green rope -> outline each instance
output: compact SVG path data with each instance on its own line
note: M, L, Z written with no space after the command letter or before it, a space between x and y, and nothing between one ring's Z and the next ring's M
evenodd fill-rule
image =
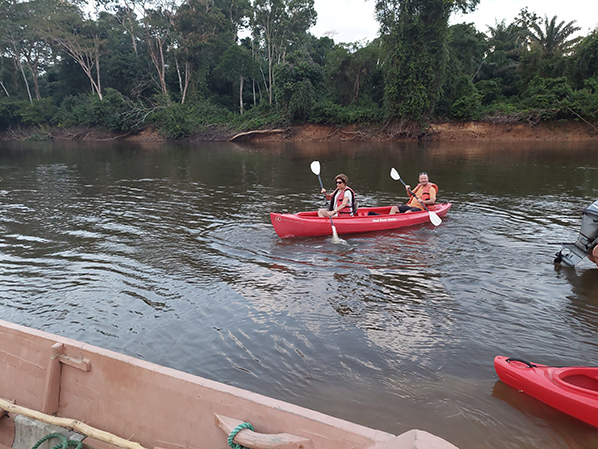
M243 446L239 444L233 442L234 437L242 430L247 429L254 430L254 429L251 423L246 422L239 425L232 430L228 437L228 445L233 449L248 449Z
M38 441L31 449L37 449L44 442L52 438L57 438L62 441L56 445L53 449L66 449L70 446L74 446L77 449L82 449L83 445L81 441L70 440L62 434L58 433L53 433L47 435Z

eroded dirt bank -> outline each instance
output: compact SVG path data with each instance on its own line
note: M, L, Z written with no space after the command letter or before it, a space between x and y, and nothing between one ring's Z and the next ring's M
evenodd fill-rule
M481 140L504 141L585 141L598 140L598 127L592 124L583 122L542 122L535 125L523 124L497 124L485 122L469 122L465 123L434 123L420 139L428 141L468 141ZM368 127L352 125L342 127L308 124L280 129L250 131L243 133L237 133L227 130L211 129L193 136L187 141L229 141L244 142L311 141L374 141L417 140L406 136L400 130L377 127ZM161 136L152 127L148 127L136 133L114 134L96 129L57 129L44 131L41 136L39 131L23 131L7 133L0 136L0 140L65 140L106 141L117 140L147 142L159 142L168 140Z
M429 141L460 141L483 140L504 141L525 140L548 141L575 141L598 140L598 129L589 124L572 122L559 122L543 123L533 126L525 124L511 125L476 122L466 123L439 123L431 125L423 139ZM324 141L401 140L406 138L397 133L392 133L385 130L369 129L353 125L340 128L330 126L305 125L288 128L284 130L276 130L270 134L262 133L244 136L238 140L265 141Z

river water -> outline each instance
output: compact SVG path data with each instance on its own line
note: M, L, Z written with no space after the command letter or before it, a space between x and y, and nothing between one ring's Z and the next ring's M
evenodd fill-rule
M10 143L0 143L0 318L86 342L290 402L396 434L418 427L438 435L463 449L583 448L598 447L598 431L507 387L499 381L493 367L493 356L505 355L551 365L598 365L598 267L583 259L574 270L553 265L557 242L576 240L583 209L598 198L598 143L325 143L238 145L234 144ZM346 173L361 205L387 205L403 199L404 188L388 175L393 165L414 186L418 172L426 169L440 188L440 199L454 204L438 229L430 224L389 232L342 237L346 243L336 244L329 238L279 239L269 221L269 211L295 212L324 206L318 181L308 167L313 159L321 162L323 183L331 190L335 174Z

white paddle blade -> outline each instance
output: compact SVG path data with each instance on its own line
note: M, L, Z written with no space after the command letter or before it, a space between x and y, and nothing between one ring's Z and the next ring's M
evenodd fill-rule
M335 226L333 224L332 229L332 241L336 243L342 242L341 241L341 239L339 237Z
M393 167L392 169L391 167L390 175L392 179L396 180L400 180L400 176L396 169Z
M430 220L434 226L439 226L442 222L441 218L435 213L431 211L429 211L429 216Z
M316 175L320 175L320 165L319 161L313 161L310 165L311 171Z

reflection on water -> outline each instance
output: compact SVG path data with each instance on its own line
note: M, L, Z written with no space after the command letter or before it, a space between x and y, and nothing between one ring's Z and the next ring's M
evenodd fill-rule
M281 144L249 147L225 144L178 145L68 144L1 145L0 150L0 318L74 338L281 399L397 434L416 427L442 436L462 448L581 448L598 441L598 431L563 415L499 383L491 362L498 353L551 365L597 364L598 268L586 260L572 270L553 265L555 242L575 240L583 209L598 197L594 145L436 144ZM319 184L308 167L313 159L321 160L324 185L330 187L337 172L347 173L361 205L384 205L403 200L404 190L387 174L394 165L411 184L416 173L425 168L440 187L440 198L454 204L440 228L428 224L397 231L342 237L347 244L334 244L329 237L282 240L273 232L267 213L312 210L322 206Z

